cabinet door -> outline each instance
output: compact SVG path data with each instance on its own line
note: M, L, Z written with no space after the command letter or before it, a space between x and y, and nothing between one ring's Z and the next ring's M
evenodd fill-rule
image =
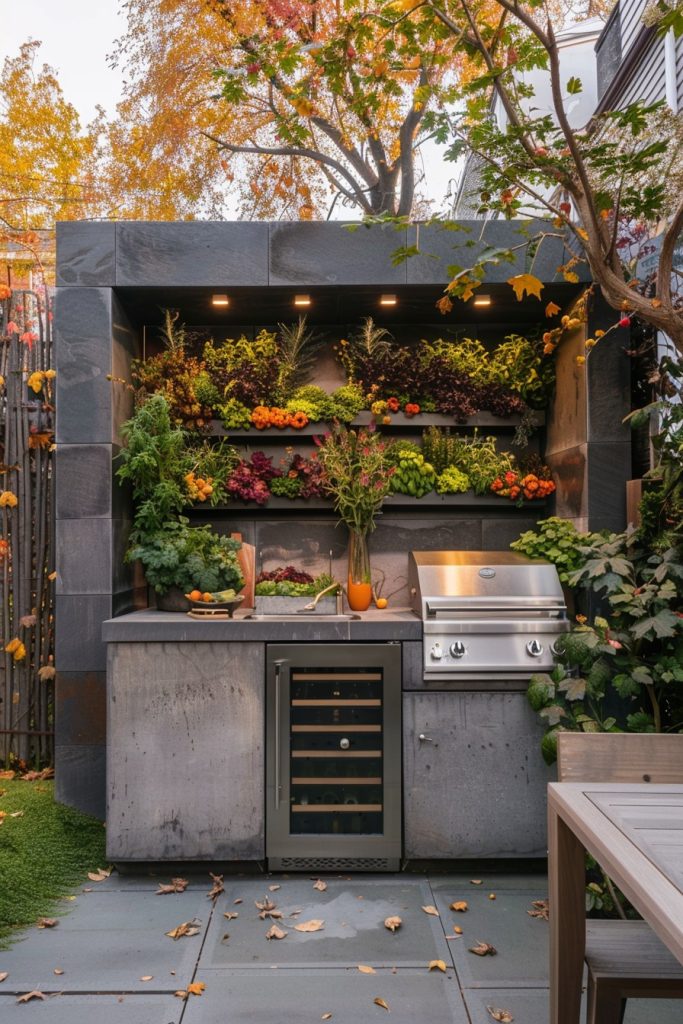
M258 643L169 642L163 643L113 643L108 646L108 673L107 856L113 860L262 860L264 855L264 746L263 741L265 645Z
M528 857L546 856L546 786L553 776L541 757L540 741L544 731L522 693L434 692L404 693L404 807L405 857L412 858Z
M398 645L297 645L269 649L268 811L267 848L270 861L297 853L303 856L362 857L400 854L400 655Z

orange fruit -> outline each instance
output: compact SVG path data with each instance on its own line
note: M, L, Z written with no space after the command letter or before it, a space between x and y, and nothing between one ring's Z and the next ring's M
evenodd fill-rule
M190 600L194 601L198 601L202 600L202 594L198 589L192 590L188 596Z
M379 598L375 601L377 609L385 609L388 605L388 600L385 598Z
M209 603L214 601L213 595L209 592L205 592L201 597L201 598L204 602Z

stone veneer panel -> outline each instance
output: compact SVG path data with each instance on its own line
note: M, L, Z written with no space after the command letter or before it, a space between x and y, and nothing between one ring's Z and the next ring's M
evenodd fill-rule
M405 231L397 231L392 227L361 228L353 232L341 224L329 223L294 222L270 225L270 284L305 286L338 284L343 285L386 285L406 283L406 264L392 267L391 254L405 244Z

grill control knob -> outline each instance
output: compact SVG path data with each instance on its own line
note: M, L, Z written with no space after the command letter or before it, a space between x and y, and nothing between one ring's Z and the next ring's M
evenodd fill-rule
M543 653L544 649L542 644L537 639L533 639L527 642L526 649L529 655L533 657L540 657Z
M451 644L450 648L450 652L453 657L458 658L463 657L466 653L466 647L463 641L458 640Z
M436 660L440 660L443 656L443 651L441 647L440 643L436 642L432 647L430 653L432 659Z

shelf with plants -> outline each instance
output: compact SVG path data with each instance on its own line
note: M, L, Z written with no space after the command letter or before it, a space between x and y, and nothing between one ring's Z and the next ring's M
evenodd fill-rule
M418 508L422 510L445 508L474 510L483 508L499 510L506 514L529 508L546 509L547 498L518 502L506 501L493 494L476 495L472 490L464 493L442 495L432 492L420 498L411 495L395 494L388 495L383 504L383 509ZM267 515L273 512L297 515L310 512L330 514L333 507L332 500L321 498L312 499L271 497L264 505L253 501L237 501L225 504L187 506L185 514L191 517L211 518L220 515L236 516L243 515Z

